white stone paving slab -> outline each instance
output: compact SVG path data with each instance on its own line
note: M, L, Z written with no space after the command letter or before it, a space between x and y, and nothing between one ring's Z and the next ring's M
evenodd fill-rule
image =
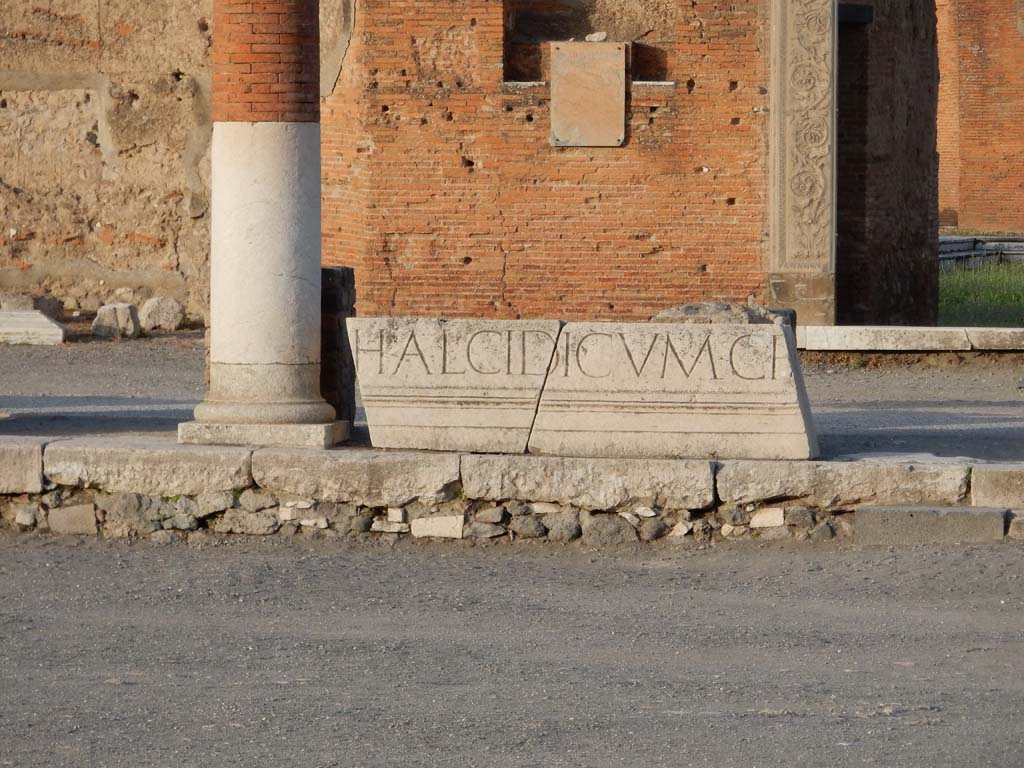
M43 484L43 449L48 440L44 438L26 437L0 437L0 493L8 494L35 493L41 492Z
M652 460L646 459L587 459L563 457L464 455L461 462L461 474L466 498L532 501L535 514L541 512L542 503L569 504L592 510L608 510L628 503L654 505L662 508L696 510L711 506L714 501L714 482L712 464L707 461Z
M255 451L252 463L254 481L261 487L278 493L282 491L299 496L335 502L351 502L380 507L400 507L415 499L442 500L447 499L459 480L459 455L411 451L395 452L358 448L324 451L269 448Z
M25 345L59 345L64 342L65 334L63 327L49 318L40 311L7 311L0 311L0 344Z
M898 327L876 326L800 326L797 330L797 340L799 348L809 351L861 352L886 351L966 351L973 348L965 328Z
M516 321L365 318L346 321L372 444L379 448L394 448L507 453L524 453L560 326L559 321Z
M157 496L196 495L213 491L225 491L252 486L250 449L240 448L178 445L171 437L123 438L86 438L53 442L45 448L43 458L44 475L60 485L98 488L111 492L129 492Z
M569 323L562 330L541 401L529 447L531 453L562 456L597 457L728 458L805 459L816 457L818 448L791 328L776 325Z

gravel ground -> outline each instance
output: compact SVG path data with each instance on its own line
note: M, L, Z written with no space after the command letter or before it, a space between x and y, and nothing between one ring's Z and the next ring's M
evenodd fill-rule
M908 768L1019 766L1024 742L1024 559L1017 545L896 551L744 544L702 551L671 545L599 555L577 547L427 545L413 542L388 549L298 540L191 548L0 535L0 765L34 768L73 766L260 766L436 768L440 766L708 767L877 766Z
M807 384L824 454L829 457L866 453L926 453L997 460L1024 459L1024 390L1017 389L1024 372L1017 358L987 358L954 366L913 365L875 369L816 363L806 367ZM191 418L191 410L203 395L203 340L201 331L129 342L91 341L52 347L0 347L0 408L15 416L0 423L0 434L76 435L127 432L174 431L178 422Z

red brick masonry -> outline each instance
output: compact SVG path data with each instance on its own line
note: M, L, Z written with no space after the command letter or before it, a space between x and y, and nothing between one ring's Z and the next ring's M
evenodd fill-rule
M212 59L212 117L215 122L318 122L319 116L319 29L317 0L285 0L281 2L253 2L249 0L214 0Z

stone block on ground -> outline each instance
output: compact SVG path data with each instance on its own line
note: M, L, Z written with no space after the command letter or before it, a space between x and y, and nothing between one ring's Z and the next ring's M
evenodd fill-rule
M64 342L65 336L64 328L38 311L11 311L1 310L0 315L0 344L44 346L60 345Z
M392 448L509 453L524 453L560 327L559 321L436 320L387 318L349 319L346 324L372 443L377 448Z
M459 487L459 454L407 452L386 452L367 449L350 449L334 451L310 451L269 448L256 451L252 457L253 475L259 487L275 492L286 492L298 496L336 502L354 502L373 507L400 507L416 499L427 501L443 501L453 497Z
M96 535L98 530L94 504L87 504L56 508L49 511L48 519L50 529L54 534L69 535Z
M810 351L854 351L871 352L894 351L912 352L939 351L966 351L971 349L971 343L964 328L840 326L801 326L798 330L798 340L800 348Z
M162 437L117 439L113 438L83 438L52 443L43 452L44 475L57 484L98 488L111 492L127 492L158 496L196 495L212 492L246 488L252 485L250 450L241 448L190 446L180 446L172 438Z
M1008 538L1017 541L1024 541L1024 515L1015 515L1009 525L1007 534Z
M0 437L0 494L40 493L43 488L43 451L46 441L38 438Z
M628 503L653 505L666 509L703 509L715 502L711 462L625 459L587 459L556 457L463 455L462 460L462 478L467 498L499 500L513 499L571 505L590 510L609 510Z
M574 512L557 512L546 514L542 518L542 522L548 530L548 537L550 541L566 543L574 541L582 536L582 530L578 515Z
M617 457L806 459L817 457L818 447L792 329L781 325L570 323L563 328L541 400L529 446L531 453L556 456Z
M213 525L214 532L261 536L274 534L281 527L276 510L267 510L256 512L250 512L243 509L231 509L224 513Z
M532 515L514 517L509 525L509 530L517 536L523 538L544 538L548 533L547 528L539 517Z
M10 292L0 294L0 311L38 312L57 323L64 322L64 304L62 300L49 294L42 294Z
M638 541L637 531L628 522L618 515L606 514L583 514L580 518L580 522L584 543L590 546L600 547L634 543Z
M142 331L148 332L154 330L175 331L180 328L184 320L184 309L180 303L173 299L164 297L154 297L145 301L138 313L138 317Z
M990 507L998 507L1005 506L1012 509L1024 509L1024 462L1013 464L978 464L973 467L971 483L971 506Z
M722 502L728 504L762 503L783 500L798 500L810 506L826 509L849 509L861 504L933 504L956 505L965 499L969 485L970 467L965 464L868 461L846 462L819 462L725 461L720 463L716 477L717 492Z
M750 519L749 526L755 529L761 529L779 527L786 525L785 511L781 508L767 508L755 512Z
M924 506L867 506L858 508L855 514L854 529L855 543L863 545L912 545L998 542L1003 540L1008 509L989 508Z
M94 335L107 338L137 338L141 333L141 326L137 309L135 305L126 303L107 304L99 309L92 325L92 331Z
M464 517L460 515L451 515L447 516L427 517L414 519L410 524L412 535L417 538L428 538L459 539L463 538L464 524Z

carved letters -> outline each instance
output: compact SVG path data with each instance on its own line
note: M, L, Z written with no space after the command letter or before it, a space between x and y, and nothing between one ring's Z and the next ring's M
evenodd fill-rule
M810 458L816 451L791 329L770 325L585 324L525 321L355 319L348 321L350 341L373 444L378 447L493 452L531 452L581 456L646 456Z

